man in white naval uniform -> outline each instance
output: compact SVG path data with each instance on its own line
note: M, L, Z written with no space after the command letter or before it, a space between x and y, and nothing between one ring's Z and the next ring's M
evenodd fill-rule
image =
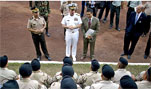
M66 34L65 32L66 38L65 36L66 44L66 56L69 57L70 57L71 45L72 47L72 55L73 61L76 61L76 56L77 46L79 35L79 29L81 26L82 22L79 14L75 13L76 7L74 4L69 4L70 13L66 16L63 18L61 23L64 28L66 29Z

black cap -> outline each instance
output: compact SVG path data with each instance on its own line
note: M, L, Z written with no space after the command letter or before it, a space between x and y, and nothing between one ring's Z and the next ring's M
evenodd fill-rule
M5 67L8 61L8 57L5 55L3 56L1 56L0 59L0 67L3 67L1 68Z
M77 86L73 79L70 77L64 77L61 82L61 89L77 89Z
M135 82L130 76L127 75L123 76L120 80L120 85L122 89L137 89L137 86Z
M128 61L124 58L122 57L121 56L119 60L122 64L127 65L128 65Z
M92 71L97 71L100 67L100 66L99 62L95 59L91 61L91 65Z
M110 79L115 76L113 75L115 74L113 69L111 69L113 68L108 65L106 63L102 68L102 73L106 78Z
M34 71L38 71L39 70L41 66L39 60L37 59L33 59L31 63L32 69Z
M73 66L66 65L68 66L63 66L62 69L62 74L63 76L67 75L73 77L74 73L74 71L72 67Z
M93 13L93 11L90 7L89 9L88 7L87 12L89 12Z
M15 81L17 80L11 80L7 81L6 83L4 83L2 88L0 89L19 89L19 86L17 82Z
M19 69L19 72L20 74L23 78L28 77L32 74L32 68L30 63L27 62L22 65L21 66Z
M64 57L63 62L65 64L70 64L72 67L73 63L73 62L70 57Z
M147 71L147 80L150 81L151 81L151 67L149 67L149 69Z

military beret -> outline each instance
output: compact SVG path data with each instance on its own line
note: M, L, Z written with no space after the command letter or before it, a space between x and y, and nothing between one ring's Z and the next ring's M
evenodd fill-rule
M35 13L39 12L39 9L35 7L32 7L31 9L33 13Z
M67 66L63 66L62 69L62 74L63 76L67 75L73 77L74 73L74 71L72 67L73 66L71 66L65 65Z
M70 77L64 77L61 82L61 89L77 89L77 86L73 79Z
M128 65L128 61L124 58L122 57L121 56L119 60L122 64L127 65Z
M1 89L19 89L19 86L16 80L10 80L5 83L3 85Z
M110 79L115 76L113 75L115 74L113 69L111 69L113 68L108 65L106 63L102 68L102 73L106 78Z
M69 9L75 10L76 9L76 5L72 3L68 5L69 7Z
M147 80L151 81L151 66L147 71Z
M31 63L32 69L34 71L35 71L39 70L41 66L39 60L37 59L33 59Z
M72 67L73 63L70 57L64 57L63 62L65 65L66 63L71 65Z
M120 80L120 85L122 89L137 89L137 86L135 82L130 76L127 75L123 76Z
M8 61L8 57L5 55L3 56L1 56L0 59L0 67L5 67Z
M100 66L99 62L95 59L91 61L91 67L93 71L97 71L100 67Z
M30 63L27 62L22 65L21 66L19 69L19 71L20 75L24 78L25 77L29 77L32 73L32 68Z

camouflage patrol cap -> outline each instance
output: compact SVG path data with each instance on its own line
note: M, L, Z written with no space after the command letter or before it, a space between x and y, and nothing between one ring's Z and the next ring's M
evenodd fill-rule
M70 10L75 10L76 9L76 5L72 3L68 5Z
M39 12L39 9L35 7L34 7L30 9L33 11L31 12L35 13Z

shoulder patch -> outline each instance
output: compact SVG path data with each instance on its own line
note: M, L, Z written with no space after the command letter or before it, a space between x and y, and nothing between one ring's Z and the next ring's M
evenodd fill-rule
M80 16L80 14L76 13L77 16Z
M29 19L32 20L34 18L32 17Z

